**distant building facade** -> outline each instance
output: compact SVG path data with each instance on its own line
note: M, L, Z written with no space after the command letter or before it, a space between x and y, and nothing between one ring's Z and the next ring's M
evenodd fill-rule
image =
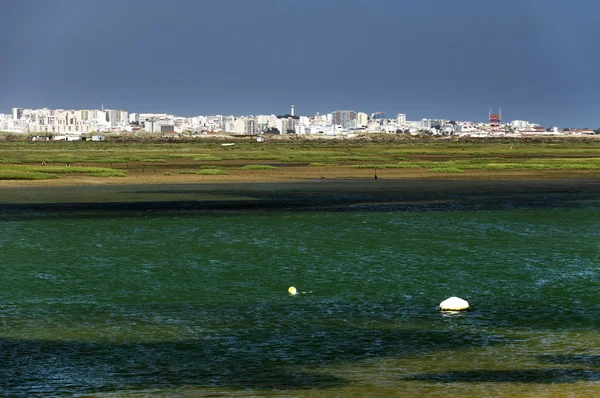
M356 119L356 112L355 112L351 110L338 110L332 113L332 123L337 125L341 125L342 127L347 128L350 124L350 122Z

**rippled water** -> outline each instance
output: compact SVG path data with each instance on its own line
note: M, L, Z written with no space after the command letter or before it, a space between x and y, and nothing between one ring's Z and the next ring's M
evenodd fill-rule
M89 395L94 396L237 396L474 396L574 394L580 396L600 394L600 357L598 265L600 261L599 208L593 206L582 208L556 208L482 211L324 212L263 211L227 212L126 211L104 214L40 212L26 218L10 217L0 223L0 393L9 396ZM474 311L460 314L439 314L436 305L451 295L469 300ZM287 287L294 285L303 294L288 297Z

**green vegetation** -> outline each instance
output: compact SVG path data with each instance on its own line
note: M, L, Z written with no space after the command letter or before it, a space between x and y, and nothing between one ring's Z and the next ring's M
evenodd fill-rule
M456 167L452 167L448 166L449 167L437 167L429 169L430 172L434 172L453 173L463 173L464 171L465 170Z
M90 170L90 171L86 173L86 175L94 177L126 177L127 175L126 171L111 169L99 169L95 170ZM94 168L89 168L92 169Z
M433 167L439 162L412 162L408 161L394 164L354 164L347 167L354 168L366 168L389 169L415 168Z
M42 166L10 165L0 166L0 172L5 177L0 179L11 179L15 180L20 179L24 179L28 180L35 179L49 179L58 178L58 174L72 174L76 173L96 177L124 177L128 174L124 171L115 169L96 167L74 167ZM23 176L23 178L18 178L18 176Z
M317 162L313 162L308 165L310 167L320 167L333 166L337 166L337 164L335 163L329 163Z
M266 165L246 165L242 167L242 169L247 170L266 170L277 169L277 167L276 166Z
M202 140L153 142L149 141L131 142L58 142L0 141L0 169L8 179L23 173L32 173L31 178L52 178L69 173L101 177L126 176L127 172L138 173L176 173L183 168L190 168L192 174L223 175L224 169L271 170L278 168L274 164L287 164L299 167L335 167L335 174L345 178L344 173L355 176L358 172L343 169L391 169L412 169L454 173L462 172L541 171L600 171L600 139L575 140L561 139L538 141L524 139L518 140L412 140L408 138L399 139L394 135L383 135L374 140L371 135L363 140L342 141L328 140L305 140L271 141L260 143L249 140L238 140L235 146L223 147L220 141ZM197 170L212 170L201 173Z
M468 158L515 157L546 155L578 155L587 154L595 156L600 155L600 141L573 142L563 141L544 143L530 143L519 140L504 142L496 142L492 140L464 143L453 141L411 142L384 142L336 141L328 142L307 140L303 141L257 143L248 141L236 142L236 147L222 147L219 142L202 141L184 142L101 142L0 142L0 162L14 164L45 163L132 163L136 162L163 163L178 159L187 159L198 162L212 161L210 162L260 160L277 162L306 163L359 162L384 163L425 160L418 158L447 156Z
M600 158L539 158L517 162L510 159L505 159L494 157L488 158L474 158L457 160L441 161L406 161L393 164L358 164L347 166L353 168L399 169L403 168L426 169L430 171L445 172L464 172L464 170L550 170L600 170Z
M29 172L31 171L12 170L0 169L0 180L42 180L55 179L59 177L54 174L43 173Z
M221 157L209 154L198 154L200 155L193 156L192 159L196 161L221 161L224 159Z

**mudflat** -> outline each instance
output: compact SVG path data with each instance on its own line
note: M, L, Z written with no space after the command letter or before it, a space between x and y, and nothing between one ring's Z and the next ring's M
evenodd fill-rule
M175 184L86 185L14 187L0 187L0 209L7 214L13 211L26 210L133 210L267 210L271 209L297 211L373 211L494 209L524 207L557 207L591 205L600 199L600 178L595 178L579 179L513 180L442 180L428 179L326 180L279 182Z
M303 140L287 142L266 142L236 141L235 146L223 147L220 142L77 142L0 142L0 205L3 209L52 207L59 208L166 208L218 209L282 207L307 210L330 209L369 209L464 206L469 208L553 204L566 205L596 200L600 189L600 144L599 140L489 141L409 141L394 136L395 142L315 142Z

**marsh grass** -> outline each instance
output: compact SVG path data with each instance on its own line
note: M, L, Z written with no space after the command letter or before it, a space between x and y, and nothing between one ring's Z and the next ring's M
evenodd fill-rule
M92 167L81 167L43 166L11 165L6 166L0 166L0 173L6 172L9 175L20 175L27 176L29 172L33 176L38 175L47 175L54 176L48 178L58 178L58 174L83 174L94 177L126 177L127 173L124 171L110 168ZM25 179L42 179L40 178L22 178ZM20 179L18 178L10 178L13 179Z
M346 167L355 168L400 169L404 168L425 169L429 169L429 171L436 171L443 172L443 169L456 170L461 170L460 172L467 170L499 171L508 170L600 170L600 158L539 158L517 162L511 161L496 157L488 158L478 158L443 161L406 161L390 164L378 164L374 163L368 164L355 164Z
M241 168L241 169L246 170L270 170L277 169L277 167L276 166L268 165L260 165L256 164L258 165L246 165L242 167Z
M106 169L102 170L92 170L86 173L85 174L89 176L96 177L126 177L127 173L124 171L112 169Z
M193 160L198 161L220 161L224 160L223 157L213 155L209 154L201 154L197 155L194 155L192 158Z
M335 163L331 163L317 162L312 162L307 166L312 167L327 167L336 166L339 164Z
M56 179L60 177L54 174L40 173L28 171L0 169L0 180L41 180Z
M367 164L354 164L347 167L354 168L360 168L358 169L367 168L390 169L415 168L422 168L433 167L444 162L422 161L413 162L409 161L404 162L387 164L382 163L380 164L375 163Z
M220 142L201 141L195 142L12 142L0 141L0 170L19 168L20 172L25 172L60 175L67 173L78 173L97 176L126 176L125 171L105 168L64 167L65 164L107 165L112 164L135 164L180 163L196 163L193 168L216 169L215 163L231 161L243 166L244 162L265 164L251 164L241 168L247 170L271 170L276 168L268 163L296 163L300 166L321 167L336 167L340 174L344 168L373 169L460 169L466 171L482 171L492 173L497 171L526 170L542 171L547 170L600 170L600 141L547 143L529 143L518 140L511 142L413 142L328 142L309 141L256 143L241 141L236 143L235 147L222 147ZM49 164L42 169L39 165L42 161ZM161 166L161 171L170 170ZM48 166L54 164L64 166Z
M546 161L538 158L537 160L518 163L512 162L495 162L474 164L454 162L455 166L465 169L476 170L557 170L600 170L600 163L596 162L576 162L572 161L564 162L558 162L554 159L550 161Z
M427 171L432 172L452 173L463 173L464 171L463 169L456 167L447 166L445 167L438 167L432 168Z

